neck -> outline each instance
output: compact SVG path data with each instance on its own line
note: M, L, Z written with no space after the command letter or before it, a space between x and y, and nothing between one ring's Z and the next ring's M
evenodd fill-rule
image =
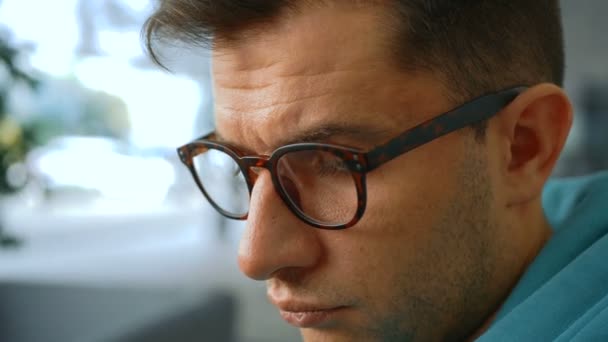
M532 215L526 216L532 219L529 224L522 224L521 226L527 228L521 230L521 238L519 239L522 253L520 255L522 256L520 266L518 269L516 278L512 283L505 300L513 289L517 284L529 266L536 258L542 249L552 236L553 230L544 215L540 200ZM486 332L494 322L499 311L502 307L502 303L485 321L481 326L467 341L474 341Z

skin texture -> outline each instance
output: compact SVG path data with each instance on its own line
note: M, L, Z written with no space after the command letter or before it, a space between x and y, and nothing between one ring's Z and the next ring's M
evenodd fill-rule
M282 310L300 311L341 307L327 322L300 330L305 341L418 341L463 340L482 330L551 233L543 216L539 197L543 186L561 150L571 124L571 105L560 88L547 83L532 87L490 121L485 142L479 142L470 128L450 134L389 162L368 175L368 208L357 226L343 231L316 230L296 218L283 203L274 189L268 171L260 171L253 190L247 226L239 248L239 267L249 278L266 281L270 301ZM428 73L404 73L391 60L391 54L382 43L389 33L381 26L386 17L383 8L357 8L321 7L305 9L266 26L253 37L214 49L214 79L217 131L223 139L252 153L267 154L293 138L327 124L345 126L349 132L330 136L322 141L368 149L425 120L455 107L439 79Z

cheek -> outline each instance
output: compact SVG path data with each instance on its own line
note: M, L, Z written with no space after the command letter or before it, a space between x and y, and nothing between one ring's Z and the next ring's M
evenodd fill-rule
M464 169L471 154L448 153L446 147L442 155L447 157L433 160L425 155L399 159L387 164L370 175L368 191L370 195L368 208L362 220L356 226L332 236L328 241L329 264L335 272L331 277L333 286L340 287L343 293L358 301L359 312L350 324L364 331L371 326L376 332L414 330L430 337L446 328L454 317L464 317L475 301L487 295L486 285L492 270L490 250L491 228L485 215L489 201L484 194L484 180L477 184L463 175L470 175L474 170ZM439 340L437 336L428 340Z
M384 165L368 175L367 182L368 201L363 223L378 230L391 232L396 229L401 233L408 234L413 234L420 230L424 230L435 223L437 215L446 204L447 199L454 197L453 192L459 187L458 171L462 164L461 140L454 136L446 136L398 158Z
M390 162L368 175L368 201L366 211L361 221L355 226L334 236L329 244L336 247L330 249L330 260L334 260L344 279L350 279L348 286L356 288L360 295L365 297L379 306L392 304L386 302L399 295L396 291L408 291L404 289L397 289L396 283L403 283L402 278L408 273L427 266L421 264L420 255L431 253L427 249L434 245L436 238L433 229L445 215L446 208L450 206L449 199L457 198L456 171L451 173L445 170L457 170L459 164L454 151L449 153L443 145L428 150L434 151L435 155L451 157L430 158L431 152L410 157L404 156Z
M410 292L416 285L409 282L416 281L409 276L418 273L419 269L429 269L428 261L421 260L420 255L428 255L430 246L434 245L434 241L437 237L431 232L444 211L438 204L417 198L410 200L408 195L405 199L390 194L385 202L378 199L378 205L371 205L363 218L356 226L340 232L327 242L328 258L333 269L337 271L337 283L341 285L344 292L355 297L374 315L382 315L392 311L397 299Z

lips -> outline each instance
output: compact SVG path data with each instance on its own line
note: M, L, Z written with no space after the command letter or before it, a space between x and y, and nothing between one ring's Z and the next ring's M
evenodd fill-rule
M315 296L306 296L298 295L294 291L287 287L276 283L271 283L268 288L267 295L270 302L279 309L281 317L288 323L299 328L326 327L331 323L336 321L348 308L352 307L353 303L346 302L343 298L338 298L332 295L333 300L329 300ZM309 294L315 293L309 290Z
M347 307L339 305L315 304L311 301L285 300L278 300L269 295L270 301L278 308L281 316L285 321L294 326L301 328L309 328L322 326L335 319L338 314Z
M338 307L326 309L316 309L311 307L307 309L293 310L286 310L280 309L280 313L283 319L292 325L301 328L309 328L321 326L331 321L341 311L345 309L345 307Z

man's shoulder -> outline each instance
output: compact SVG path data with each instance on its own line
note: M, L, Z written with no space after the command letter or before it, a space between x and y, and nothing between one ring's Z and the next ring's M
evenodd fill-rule
M505 303L495 323L487 333L481 337L479 341L581 341L608 340L608 237L608 171L586 177L554 180L549 183L545 189L543 203L547 217L555 230L554 235L528 269Z

